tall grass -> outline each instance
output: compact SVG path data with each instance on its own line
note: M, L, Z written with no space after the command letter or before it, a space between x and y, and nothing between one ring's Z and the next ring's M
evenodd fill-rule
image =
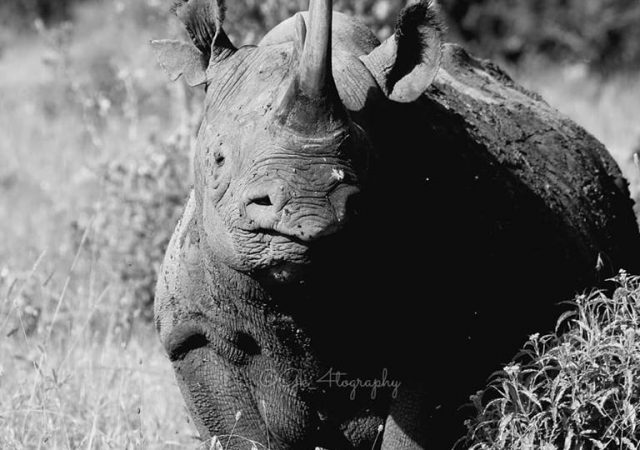
M27 273L14 272L5 266L0 273L0 287L2 291L0 360L0 449L68 448L195 448L194 435L162 350L150 327L134 325L123 320L123 315L116 307L118 289L108 284L102 284L92 257L93 250L90 246L80 245L72 263L61 271L64 278L56 282L46 268L48 256L44 252ZM87 228L81 240L84 245L91 238L92 230Z

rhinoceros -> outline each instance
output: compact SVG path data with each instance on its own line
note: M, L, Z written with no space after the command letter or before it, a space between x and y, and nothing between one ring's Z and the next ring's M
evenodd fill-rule
M195 184L169 246L158 281L155 304L156 325L188 408L203 439L218 437L225 448L322 449L406 449L451 447L463 431L464 401L515 353L528 334L551 327L556 316L556 303L597 285L621 267L637 271L640 239L626 182L600 142L512 80L493 63L475 58L456 45L445 43L435 3L417 0L400 13L394 35L382 43L360 22L332 10L331 0L311 0L309 8L277 26L256 46L235 47L223 30L224 1L178 0L173 11L185 25L192 43L164 40L151 43L169 76L206 89L205 106L194 158Z

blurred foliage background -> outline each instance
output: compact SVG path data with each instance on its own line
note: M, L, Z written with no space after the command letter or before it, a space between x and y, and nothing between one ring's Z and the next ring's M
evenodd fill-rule
M526 0L441 0L440 4L446 14L451 38L466 44L484 56L503 59L515 63L530 55L542 55L554 61L582 61L598 72L606 73L637 69L640 64L640 4L635 0L539 0L534 2ZM230 26L241 25L243 34L251 38L258 37L273 26L304 7L306 2L298 0L270 1L244 0L228 2L234 19L242 15L245 20L232 22ZM4 0L0 6L3 27L26 30L37 17L49 25L72 18L75 4L90 0ZM337 0L335 8L354 13L387 35L396 12L407 2L402 0L362 0L353 2ZM164 2L146 2L162 10Z
M182 82L168 83L151 54L148 43L152 38L186 38L179 23L168 13L172 0L1 0L0 9L0 279L0 449L43 446L50 448L166 448L193 444L193 433L150 322L156 273L192 183L190 161L203 93L187 88ZM461 43L477 55L495 59L519 82L534 90L605 143L631 183L633 196L640 198L640 53L640 1L624 0L440 0L450 40ZM235 44L256 43L267 30L307 6L307 0L230 0L226 28ZM358 16L384 38L391 34L397 13L407 2L403 0L335 0L335 8Z

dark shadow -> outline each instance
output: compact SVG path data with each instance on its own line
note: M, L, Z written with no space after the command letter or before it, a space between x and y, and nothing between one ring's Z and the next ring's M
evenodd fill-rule
M424 428L416 432L415 423L398 418L399 425L419 443L427 437L426 448L450 448L464 433L465 412L459 409L473 393L484 387L490 374L499 369L514 356L529 334L551 330L562 309L557 304L584 290L604 286L604 281L621 267L638 274L640 242L628 198L615 184L615 176L594 154L597 141L582 132L574 143L548 136L518 144L519 154L498 134L484 133L495 141L480 140L476 123L501 119L503 123L486 123L486 127L515 127L518 121L543 131L552 120L528 109L483 117L484 111L478 109L477 116L465 116L450 93L435 88L413 105L370 104L368 126L379 149L363 202L362 213L342 235L319 242L313 258L319 269L310 280L306 296L293 299L285 308L312 337L318 357L323 363L348 374L348 378L379 379L386 368L389 378L425 386ZM342 389L330 389L317 399L319 410L329 410L335 426L366 409L384 417L390 401L390 389L382 390L373 401L366 391L351 399ZM559 174L576 171L575 186L549 185L546 190L570 189L573 193L544 198L540 185L551 178L521 175L547 170L550 160ZM604 270L596 270L598 253L610 262ZM605 195L590 197L590 186L595 186ZM592 184L579 185L590 177ZM594 173L579 173L597 167ZM592 209L575 207L588 204Z

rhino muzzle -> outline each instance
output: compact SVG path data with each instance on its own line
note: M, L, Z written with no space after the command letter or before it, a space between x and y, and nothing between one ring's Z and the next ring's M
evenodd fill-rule
M328 193L292 188L284 181L277 180L254 184L247 189L241 201L240 210L244 224L245 230L269 234L275 233L304 242L311 242L339 231L355 213L355 203L361 191L358 187L346 184L339 185Z

